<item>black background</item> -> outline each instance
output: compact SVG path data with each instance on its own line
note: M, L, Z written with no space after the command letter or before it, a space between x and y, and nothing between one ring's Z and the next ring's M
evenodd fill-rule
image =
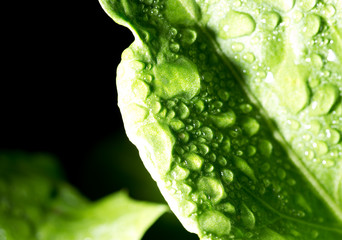
M139 159L136 150L128 141L124 134L123 125L117 104L117 95L115 85L115 75L122 51L130 45L134 39L129 30L114 23L105 13L96 0L86 1L27 1L23 3L13 2L6 6L2 6L2 61L0 85L0 150L18 150L28 152L45 152L58 157L65 172L67 180L90 199L95 200L123 188L127 188L133 198L143 200L164 202ZM143 239L198 239L194 235L187 233L174 218L173 214L166 214L149 230ZM129 162L122 162L123 156L129 156L124 160Z

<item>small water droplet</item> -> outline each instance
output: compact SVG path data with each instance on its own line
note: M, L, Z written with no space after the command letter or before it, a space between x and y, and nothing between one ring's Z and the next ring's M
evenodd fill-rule
M280 17L278 13L274 12L267 12L263 14L261 21L264 27L269 30L273 30L278 25L280 21Z
M322 141L318 141L320 140L317 141L312 144L312 145L315 151L318 156L326 154L328 151L328 147L326 143Z
M255 155L256 151L256 148L254 146L250 145L248 146L247 147L247 156L251 156Z
M227 153L229 153L231 148L231 143L229 138L226 138L222 143L222 149Z
M244 48L244 44L242 43L237 42L233 43L231 47L234 52L241 52Z
M333 16L334 14L335 16L336 11L335 7L333 5L329 4L327 4L323 9L323 14L327 17L329 18Z
M284 169L280 168L278 169L277 170L277 174L280 180L284 180L286 176L286 173Z
M313 115L317 116L318 115L322 115L328 113L334 104L337 100L339 95L339 92L336 86L332 84L326 84L318 88L317 90L312 97L312 101L310 106L311 110L310 114Z
M239 157L236 157L235 155L234 160L235 166L242 172L252 180L255 182L257 181L253 170L245 160Z
M243 104L241 104L240 107L241 111L246 114L252 111L252 109L253 109L251 105L247 103Z
M263 163L261 166L261 171L266 172L270 170L270 164L266 162L267 163Z
M331 144L337 144L340 140L340 133L334 129L327 129L326 128L325 133L327 140L327 142Z
M219 236L226 235L230 234L231 226L230 219L220 212L212 210L204 212L202 215L199 216L199 224L201 229L206 232L212 233Z
M244 59L242 60L244 60L248 63L252 63L255 59L255 57L253 53L247 53L245 54L244 54L242 58Z
M202 155L206 155L209 151L210 150L208 146L205 144L199 144L198 147L199 150Z
M299 5L304 11L308 11L312 9L316 4L317 0L302 0Z
M226 17L221 20L219 24L219 28L220 30L218 36L224 39L234 38L249 35L254 32L255 28L255 21L249 14L241 12L231 11L227 13Z
M221 173L222 180L226 183L229 184L233 181L234 177L234 176L233 172L227 169L224 169Z
M222 166L226 166L227 162L226 158L222 156L219 156L218 159L218 163Z
M172 175L174 179L179 180L183 180L187 178L189 176L190 172L189 170L181 167L177 165L172 171L171 174Z
M321 69L323 66L323 61L321 57L322 56L320 56L317 54L312 54L310 58L310 63L311 61L312 65L318 69Z
M179 52L180 48L180 45L178 43L172 42L174 43L171 43L169 47L171 51L175 53Z

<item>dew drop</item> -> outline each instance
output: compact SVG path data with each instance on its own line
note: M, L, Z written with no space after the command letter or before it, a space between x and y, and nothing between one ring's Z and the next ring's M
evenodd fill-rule
M247 147L247 156L254 156L256 152L256 148L254 146L250 145Z
M299 5L304 11L308 11L312 9L316 4L317 0L302 0Z
M319 115L323 115L329 112L332 107L337 100L339 96L339 94L338 90L336 86L332 84L326 84L322 86L314 93L310 107L310 111L311 110L310 114L315 116Z
M337 144L340 140L340 133L334 129L326 129L325 134L326 134L327 142L331 144Z
M275 12L267 12L263 14L261 21L266 29L271 30L272 30L279 24L280 18L279 14Z
M241 209L241 219L244 226L249 229L253 229L255 225L255 217L252 211L244 204L242 204Z
M172 175L174 179L179 180L183 180L187 178L189 176L190 172L189 170L181 167L177 165L172 171L171 175Z
M318 141L320 140L317 141L312 144L315 151L317 155L320 155L318 156L326 154L328 151L328 147L326 143L322 141Z
M204 160L198 155L194 153L190 153L185 156L185 158L187 163L190 169L195 170L200 170L203 164Z
M234 52L241 52L244 48L244 44L242 43L237 42L233 43L231 47Z
M234 176L233 172L227 169L223 169L225 170L222 170L221 175L222 179L225 183L229 184L233 181L234 177Z
M246 103L245 104L241 104L240 107L241 111L246 114L251 112L253 108L252 107L250 104Z
M336 11L335 7L333 5L329 4L327 4L323 9L323 14L327 17L329 18L333 16L334 14L335 16Z
M180 45L177 43L171 43L169 47L171 51L175 53L179 52L180 49Z
M321 23L321 19L319 16L312 14L308 15L307 15L304 21L305 22L304 25L303 31L305 36L310 37L311 37L317 34L320 28Z
M190 29L186 29L183 33L181 41L186 44L190 45L194 43L195 42L197 38L197 34L196 31Z
M229 153L231 149L231 143L229 138L226 138L222 143L222 149L227 153Z
M223 203L219 205L218 206L219 209L227 213L234 214L236 212L235 208L232 204L227 202L228 203Z
M323 61L321 57L322 56L320 56L317 54L312 54L310 58L310 61L315 68L320 69L323 67Z
M232 110L228 110L227 112L221 113L215 115L211 115L210 117L213 123L219 128L226 128L231 126L235 124L236 119L236 115L235 114Z
M204 155L208 154L209 150L210 150L208 146L204 144L199 144L198 147L199 150L202 155Z
M239 157L234 157L234 162L237 168L252 180L255 182L256 182L256 177L255 177L253 169L251 168L245 160Z
M225 195L224 189L222 184L218 179L207 177L201 177L198 182L198 188L199 190L204 192L210 199L213 203L217 203L223 199Z
M218 163L222 166L226 166L227 162L226 158L222 156L219 156L218 159Z
M272 152L273 147L271 143L271 142L267 141L269 140L263 140L263 139L259 141L259 143L258 147L260 151L260 152L263 156L270 157L270 156Z
M170 122L170 126L173 130L178 131L184 128L185 126L183 122L177 119L175 119Z
M248 63L252 63L255 59L255 55L254 57L253 53L247 53L243 55L243 60L247 62Z
M230 234L231 226L230 219L220 212L211 210L212 211L207 211L201 215L200 214L199 220L199 224L200 226L204 231L212 233L219 236L226 235Z
M181 141L185 143L189 141L189 134L186 132L181 132L181 134L180 132L178 136L181 140Z
M284 180L286 176L286 173L284 169L280 168L277 170L277 174L280 180Z
M261 166L261 171L266 172L270 170L270 164L266 162L267 163L263 163Z
M219 98L223 101L227 101L229 98L229 93L226 91L222 89L221 88L218 92L218 94Z
M255 119L250 117L247 117L242 120L242 127L243 129L247 134L250 137L254 135L259 131L260 125Z
M214 135L212 130L210 129L212 128L207 127L203 127L201 130L202 134L206 140L207 139L209 141L211 141L212 140Z
M240 37L244 36L249 35L254 32L255 28L255 24L256 25L254 20L249 14L240 12L232 11L231 11L227 13L226 17L221 20L219 24L219 28L220 30L218 36L224 39L226 39Z

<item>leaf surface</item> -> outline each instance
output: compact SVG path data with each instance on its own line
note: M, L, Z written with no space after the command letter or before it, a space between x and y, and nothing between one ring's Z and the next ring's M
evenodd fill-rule
M135 36L135 42L124 51L117 72L118 99L128 137L138 148L143 161L173 211L188 230L198 234L201 239L337 239L342 236L342 145L341 141L342 123L342 85L341 40L342 10L340 1L317 1L313 0L291 1L225 1L221 0L209 1L172 0L160 1L125 1L101 0L102 7L118 23L129 27Z

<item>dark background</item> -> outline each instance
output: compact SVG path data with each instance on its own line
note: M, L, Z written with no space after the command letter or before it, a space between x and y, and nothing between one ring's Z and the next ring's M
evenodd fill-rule
M143 167L136 150L128 141L125 135L121 118L117 104L117 95L115 85L116 68L120 60L121 52L131 44L134 39L132 35L127 29L116 24L106 15L96 0L88 1L65 1L12 3L8 6L2 6L2 61L0 85L0 149L50 153L58 158L66 174L66 179L90 199L95 200L121 189L128 189L131 196L137 199L158 202L165 202L156 187ZM147 233L143 239L199 239L184 230L172 214L165 214Z

